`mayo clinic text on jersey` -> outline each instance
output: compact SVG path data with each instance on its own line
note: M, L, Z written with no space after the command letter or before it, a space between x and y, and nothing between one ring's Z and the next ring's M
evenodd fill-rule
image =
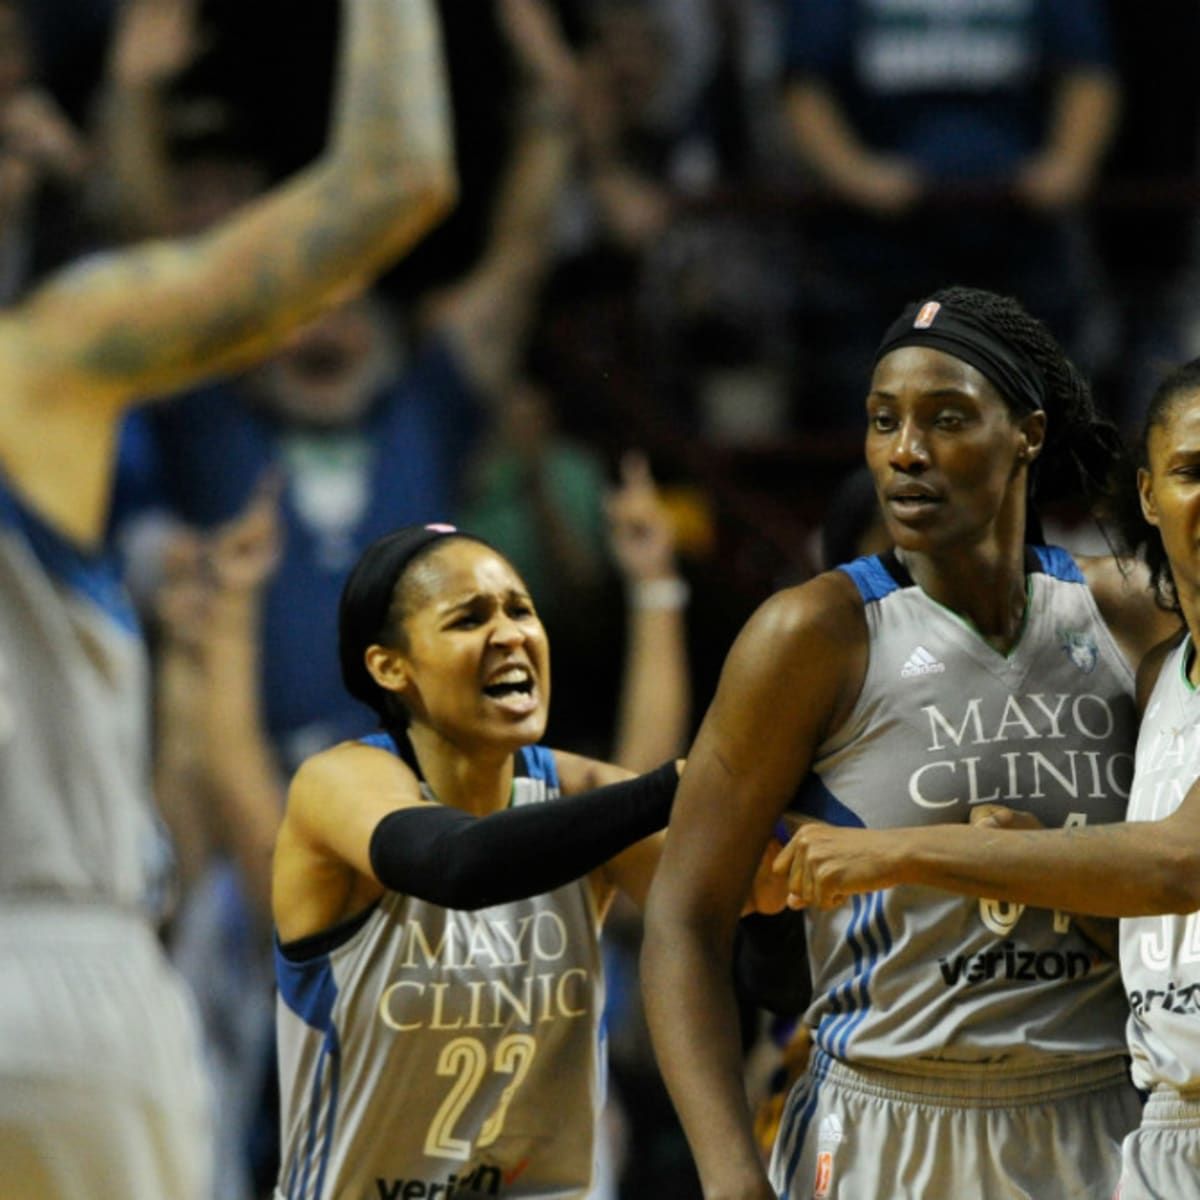
M1134 760L1130 753L1112 750L1112 735L1118 719L1108 698L1093 693L1008 695L1000 713L984 714L980 697L970 699L950 713L937 704L923 706L929 737L926 749L931 753L950 753L918 766L909 776L908 793L913 802L924 808L947 808L957 804L995 802L1022 806L1020 802L1052 795L1077 800L1129 795ZM997 782L994 767L981 770L984 754L954 753L987 746L986 759L1003 764ZM1071 741L1073 747L1055 751L1055 740ZM990 777L993 790L983 793L979 781ZM1038 749L1022 750L1021 742L1037 743ZM1096 750L1078 748L1094 742Z

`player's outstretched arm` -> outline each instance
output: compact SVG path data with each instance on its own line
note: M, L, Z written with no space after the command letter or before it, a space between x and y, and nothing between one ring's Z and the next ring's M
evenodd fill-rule
M1194 785L1176 811L1162 820L1044 829L1023 829L1008 809L991 805L974 825L945 825L881 831L841 829L822 825L803 825L777 861L778 869L788 871L790 906L828 908L844 903L850 895L902 884L918 884L963 894L1099 917L1120 917L1194 912L1200 902L1200 787Z
M851 895L900 884L931 886L958 893L1058 910L1084 917L1125 917L1193 912L1200 904L1200 783L1195 783L1172 812L1162 819L1051 829L1036 828L1027 815L997 804L980 804L972 810L970 825L946 825L884 830L843 829L821 824L802 824L776 862L776 869L789 875L789 906L831 908ZM1145 656L1138 673L1138 695L1144 704L1174 641L1167 641Z
M0 460L11 482L46 516L79 541L94 541L103 520L113 422L124 405L243 367L275 348L290 331L378 273L441 219L455 199L450 110L432 0L344 0L344 23L332 128L327 150L310 167L196 239L153 243L90 260L50 280L0 321L0 360L6 383L0 402Z

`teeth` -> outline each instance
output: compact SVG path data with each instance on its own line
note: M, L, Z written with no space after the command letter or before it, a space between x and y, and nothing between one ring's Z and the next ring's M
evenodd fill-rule
M489 681L489 686L522 684L530 680L530 675L527 669L520 667L512 667L493 677Z

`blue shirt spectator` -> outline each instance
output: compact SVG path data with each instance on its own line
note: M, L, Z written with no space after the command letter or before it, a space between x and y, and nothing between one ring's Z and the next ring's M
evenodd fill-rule
M1075 357L1081 356L1083 300L1094 288L1081 211L1115 130L1119 88L1111 64L1106 11L1097 0L789 0L786 107L794 145L828 202L806 213L814 280L799 299L805 360L804 383L822 403L807 410L810 417L840 424L861 424L860 382L869 369L873 347L865 331L878 329L906 302L956 281L1018 296L1032 313L1046 322Z
M153 498L187 524L208 528L232 518L245 506L257 482L272 468L282 471L286 482L280 504L286 546L277 572L266 591L262 628L263 700L268 731L286 772L315 747L360 734L365 717L360 706L344 694L335 653L337 602L346 571L369 542L401 523L444 519L455 511L458 474L481 426L481 400L445 340L435 339L400 376L382 385L361 418L344 426L309 429L279 416L242 381L222 382L136 415L136 425L125 430L124 462L131 475L119 495L121 508Z
M837 95L861 138L875 149L909 158L933 179L990 180L1008 177L1044 142L1051 113L1047 101L1047 84L1065 71L1082 68L1106 71L1112 66L1104 13L1094 0L989 0L968 4L918 0L902 5L874 0L793 0L788 29L788 65L794 75L820 79Z

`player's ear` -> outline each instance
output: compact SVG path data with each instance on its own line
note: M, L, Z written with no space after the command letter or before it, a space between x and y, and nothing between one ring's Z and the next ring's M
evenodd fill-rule
M365 652L364 659L367 669L377 684L385 690L397 694L403 693L408 686L409 676L407 659L397 648L373 644Z
M1137 474L1137 483L1139 498L1143 515L1148 524L1158 527L1159 521L1156 499L1154 493L1150 471L1140 467Z
M1018 461L1024 464L1032 463L1040 454L1044 445L1046 426L1046 414L1039 410L1025 416L1021 421L1018 440Z

